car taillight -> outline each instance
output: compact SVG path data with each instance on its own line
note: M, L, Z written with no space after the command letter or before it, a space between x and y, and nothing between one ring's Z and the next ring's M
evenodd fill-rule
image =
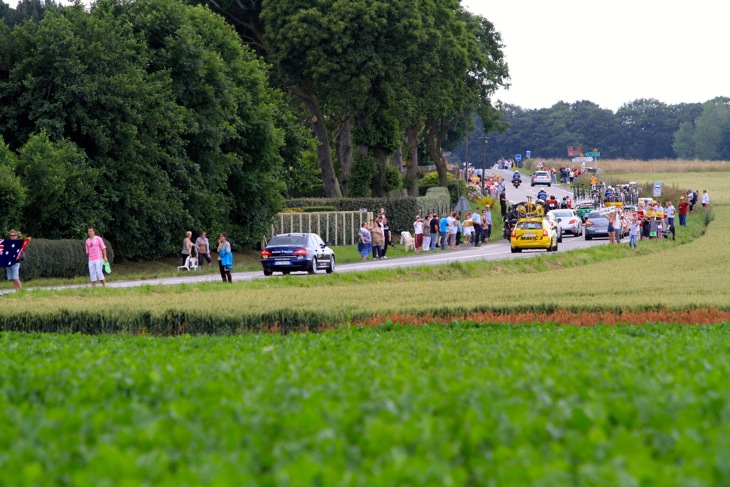
M514 229L511 233L511 238L516 238L516 232Z
M587 221L586 219L585 226L593 226L594 224L589 218Z
M265 249L261 251L261 254L262 258L267 258L271 257L272 253L270 250Z
M303 255L307 255L307 250L303 248L299 248L301 249L298 249L293 252L293 255L298 255L296 256Z
M570 224L574 224L578 221L575 219L571 219L569 223Z
M545 228L543 231L543 237L548 237L548 232Z

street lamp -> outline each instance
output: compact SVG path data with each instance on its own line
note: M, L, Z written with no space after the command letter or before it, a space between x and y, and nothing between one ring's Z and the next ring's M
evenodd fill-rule
M481 137L483 142L482 149L482 163L481 186L481 191L483 197L484 195L485 177L486 155L486 146L488 138L485 134Z

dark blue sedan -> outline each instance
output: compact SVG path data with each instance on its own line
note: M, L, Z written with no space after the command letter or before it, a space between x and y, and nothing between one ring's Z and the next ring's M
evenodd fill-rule
M328 273L332 273L335 269L335 254L329 247L317 234L309 233L291 233L278 235L271 238L261 253L261 261L264 275L269 276L276 272L280 272L286 275L292 272L301 271L314 274L319 270L324 270Z

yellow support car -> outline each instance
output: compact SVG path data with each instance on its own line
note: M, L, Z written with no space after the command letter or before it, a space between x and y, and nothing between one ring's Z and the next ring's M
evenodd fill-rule
M516 253L520 252L524 249L544 249L549 252L558 250L558 237L556 228L546 219L538 217L539 218L520 218L515 225L510 238L511 252Z

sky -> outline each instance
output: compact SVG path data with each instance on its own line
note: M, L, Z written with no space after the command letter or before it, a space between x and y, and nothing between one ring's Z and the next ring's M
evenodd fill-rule
M482 15L494 24L496 31L500 32L511 79L509 90L499 90L496 99L525 108L547 108L560 101L571 103L586 100L613 111L637 99L652 98L668 104L704 102L719 96L730 96L730 66L725 53L730 46L730 5L721 0L695 0L687 2L660 0L615 0L611 1L571 0L462 0L462 5L469 11Z

